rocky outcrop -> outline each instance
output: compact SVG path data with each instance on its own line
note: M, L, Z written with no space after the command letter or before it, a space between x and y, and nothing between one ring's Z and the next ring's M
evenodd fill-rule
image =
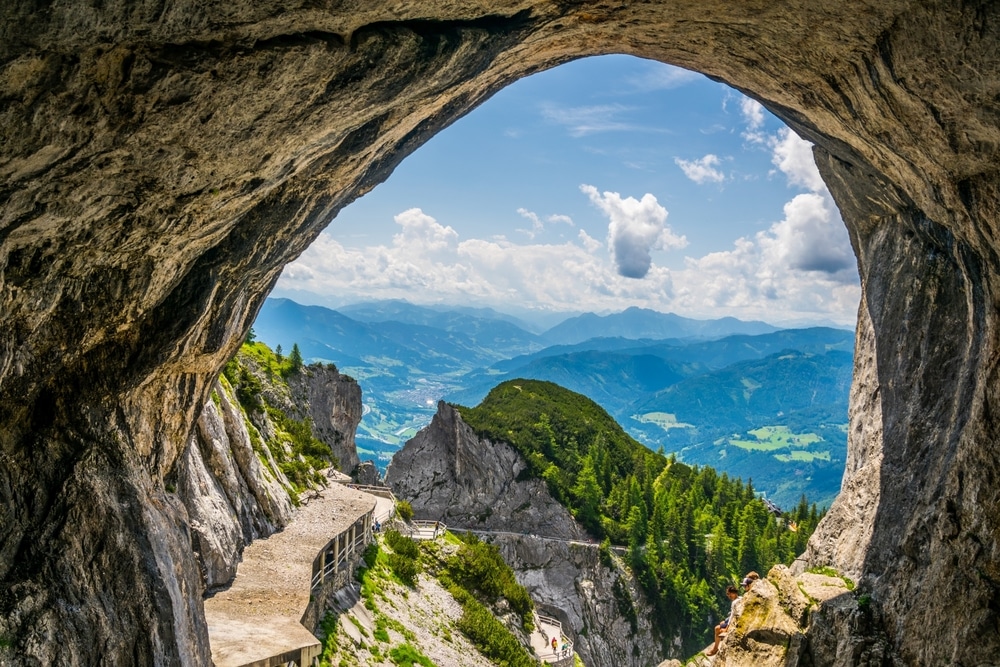
M586 533L565 507L552 498L543 480L523 475L528 465L510 445L479 438L451 405L441 402L431 423L412 438L393 457L386 474L386 483L398 498L410 501L417 519L442 520L452 529L472 529L537 534L559 539L586 539Z
M878 667L894 664L885 637L879 634L868 596L852 594L850 581L830 573L805 572L795 575L785 566L778 565L771 569L766 577L756 582L751 590L735 601L733 608L733 622L714 659L701 654L692 658L687 664L705 667L786 667L797 665L844 667L855 665ZM659 667L671 667L680 662L663 662Z
M589 667L644 666L660 660L661 646L651 630L652 611L636 583L617 557L606 552L603 563L597 546L564 506L554 500L544 481L525 475L527 463L509 444L479 438L451 405L441 402L431 424L420 431L394 455L385 479L397 497L411 502L416 519L443 520L451 530L473 529L484 532L485 539L494 542L540 609L562 621L565 632L574 638L575 648Z
M855 573L880 610L894 653L908 664L989 664L1000 651L1000 501L998 427L1000 372L1000 124L996 112L1000 5L989 0L949 3L891 0L864 3L724 2L566 3L511 1L272 3L12 1L0 7L0 524L0 635L20 662L108 663L195 664L207 662L207 639L186 510L164 485L185 452L219 369L235 352L282 267L298 255L342 207L386 178L401 158L515 78L580 57L614 51L682 65L748 92L818 146L814 154L851 233L864 289L857 375L868 383L854 397L850 447L853 459L837 514L863 513L861 551L851 530L823 533L812 557ZM79 600L102 600L80 611Z
M329 446L332 453L352 468L357 459L353 436L361 417L361 390L353 379L339 374L332 366L312 365L283 377L267 373L253 356L242 350L233 361L236 375L252 377L252 386L261 389L248 405L243 406L227 380L216 381L209 401L205 404L190 444L166 482L169 491L174 486L189 515L194 550L203 575L203 583L208 590L231 582L245 546L255 539L269 535L287 525L300 490L285 475L274 453L284 461L296 455L285 439L279 436L280 427L271 421L275 410L298 421L310 424L312 435Z
M340 374L333 364L312 364L279 380L269 376L252 357L241 355L240 360L263 386L262 397L265 402L298 421L309 420L313 435L328 446L338 461L338 471L351 474L359 464L355 441L357 427L362 417L361 388L352 377ZM266 411L250 411L249 418L266 437L273 437L274 428Z

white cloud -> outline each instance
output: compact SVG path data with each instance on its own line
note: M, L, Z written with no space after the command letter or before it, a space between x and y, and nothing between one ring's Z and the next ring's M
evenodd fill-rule
M624 277L612 257L598 252L604 245L580 229L576 241L557 244L517 244L501 238L461 240L454 231L416 208L399 215L404 231L391 244L358 248L346 247L333 237L336 221L293 263L286 267L276 290L299 298L304 293L369 299L404 298L417 302L477 303L502 308L510 303L559 310L619 310L634 305L696 317L717 317L723 313L746 319L761 319L777 323L829 320L845 324L853 323L860 291L851 255L822 254L834 246L838 219L827 196L803 194L789 202L783 219L751 238L739 238L730 250L687 259L680 271L650 264L642 281ZM656 226L667 214L650 194L639 201L593 190L593 197L618 217L635 208L626 226L646 216L646 225ZM681 247L686 240L663 229L653 242L663 247Z
M433 218L425 214L418 208L412 208L394 216L394 221L402 227L402 231L393 236L393 246L404 247L410 251L417 252L422 250L430 252L438 252L448 248L457 242L458 236L457 232L449 226L442 226Z
M813 192L821 192L826 191L826 187L815 164L812 149L812 143L802 139L788 128L782 128L772 142L773 154L772 161L788 178L790 184L803 187Z
M603 247L603 244L589 235L584 229L579 229L578 237L586 250L592 253Z
M753 144L763 144L767 142L767 136L763 129L765 119L763 106L759 102L743 95L740 100L740 105L741 113L746 124L746 128L742 135L743 138Z
M750 130L758 130L763 126L764 120L764 110L762 105L754 99L744 96L740 102L741 112Z
M631 278L644 278L649 271L652 261L650 253L653 249L681 248L687 245L686 237L675 235L665 224L668 213L649 192L640 201L631 197L623 198L619 193L609 192L599 193L595 186L581 184L580 189L609 219L608 245L619 274Z
M671 65L651 61L647 61L641 71L626 78L627 82L638 92L650 92L677 88L697 80L702 76L695 72Z
M725 175L714 167L720 164L719 158L713 154L708 154L699 159L691 161L675 158L675 162L682 170L687 177L696 183L701 184L708 182L715 182L720 183L725 180Z
M631 107L619 104L600 105L565 108L546 103L542 108L542 114L548 120L567 127L571 136L578 137L600 132L637 130L633 124L617 119L621 114L631 111Z
M524 233L532 240L544 230L545 226L543 222L537 214L522 207L517 209L517 213L528 220L532 222L532 229L517 229L517 231ZM563 214L553 214L546 217L546 222L566 224L573 228L574 223L571 217Z
M847 234L829 194L808 193L798 195L784 205L784 219L772 227L773 244L778 260L788 264L791 268L803 271L814 271L837 275L847 270L853 270L856 266L854 255L847 239Z
M518 214L532 222L532 226L531 230L521 229L516 230L526 234L531 239L532 239L543 230L544 226L537 214L522 207L517 209Z

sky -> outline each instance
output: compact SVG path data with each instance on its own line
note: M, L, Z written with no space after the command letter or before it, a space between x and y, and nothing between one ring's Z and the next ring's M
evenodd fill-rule
M403 161L386 182L341 211L314 243L283 271L273 295L331 307L367 300L405 299L413 303L485 306L524 316L531 312L616 312L635 306L697 318L737 317L788 326L815 324L854 325L860 294L857 266L841 217L815 166L810 146L755 101L724 85L680 68L627 56L602 56L575 61L515 82L451 125Z

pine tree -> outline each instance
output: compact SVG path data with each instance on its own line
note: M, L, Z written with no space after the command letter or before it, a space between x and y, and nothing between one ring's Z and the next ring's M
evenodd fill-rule
M303 359L297 343L294 343L292 350L289 356L290 366L290 370L292 373L296 373L300 371L303 365Z

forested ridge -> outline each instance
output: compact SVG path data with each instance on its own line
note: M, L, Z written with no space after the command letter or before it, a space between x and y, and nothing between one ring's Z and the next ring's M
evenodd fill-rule
M476 408L456 406L463 418L482 438L510 443L527 459L528 467L522 474L544 478L554 496L607 548L611 544L628 546L627 561L657 610L656 625L665 644L679 637L686 653L703 648L715 622L729 610L724 590L751 570L763 574L777 563L789 563L802 552L821 515L804 497L795 509L777 517L756 494L749 479L745 483L707 467L689 466L659 452L653 452L626 434L610 415L590 399L547 381L511 380L496 386ZM622 598L623 613L628 615L632 605Z

